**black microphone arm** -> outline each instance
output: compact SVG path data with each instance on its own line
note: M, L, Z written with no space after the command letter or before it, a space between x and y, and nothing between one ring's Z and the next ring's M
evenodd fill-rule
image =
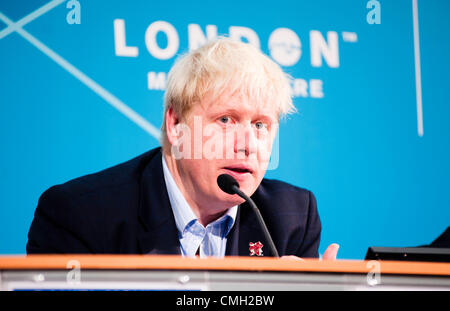
M269 244L269 247L274 255L274 257L279 257L279 255L274 243L269 232L260 212L253 200L249 197L236 186L234 184L233 187L237 195L238 195L248 202L251 207L256 215L265 237Z
M248 202L251 207L256 215L257 219L265 237L269 244L269 247L275 258L280 256L279 255L274 243L269 232L260 212L253 200L240 190L238 182L230 175L226 174L219 175L218 181L219 187L225 192L231 194L236 194L242 198L247 202Z

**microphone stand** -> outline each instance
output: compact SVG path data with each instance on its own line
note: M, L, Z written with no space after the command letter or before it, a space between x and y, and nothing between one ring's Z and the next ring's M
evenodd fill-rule
M234 185L233 184L232 188L235 192L238 195L248 202L255 213L257 217L259 223L263 231L265 237L269 244L270 249L274 255L274 257L279 257L279 255L274 243L270 235L266 225L259 210L253 200L240 190L238 186Z

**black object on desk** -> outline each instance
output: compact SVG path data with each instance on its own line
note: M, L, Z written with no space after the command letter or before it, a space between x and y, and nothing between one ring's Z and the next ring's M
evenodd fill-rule
M442 234L429 245L425 245L418 247L369 247L365 259L370 260L376 259L377 260L415 261L436 262L450 262L450 227L448 227L443 234Z

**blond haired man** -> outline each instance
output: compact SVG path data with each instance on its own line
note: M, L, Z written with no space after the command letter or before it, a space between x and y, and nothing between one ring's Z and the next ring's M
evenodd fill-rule
M27 253L119 253L178 254L188 257L223 257L228 255L251 256L272 256L268 243L252 211L240 196L224 193L216 183L220 174L229 174L237 180L241 190L256 202L271 234L280 256L318 257L321 227L315 199L311 192L279 181L264 179L280 118L295 110L292 103L289 79L275 63L251 45L220 37L179 58L170 71L165 94L161 146L127 162L95 174L87 175L49 189L40 198L29 233ZM336 258L337 245L331 245L323 257Z

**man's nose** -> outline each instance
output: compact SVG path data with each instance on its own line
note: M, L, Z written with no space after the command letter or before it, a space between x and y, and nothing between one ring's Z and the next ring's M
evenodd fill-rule
M237 127L236 134L235 132L236 137L234 145L234 152L239 156L237 157L242 157L243 154L246 157L248 157L256 152L257 148L257 139L256 134L251 124L241 124Z

